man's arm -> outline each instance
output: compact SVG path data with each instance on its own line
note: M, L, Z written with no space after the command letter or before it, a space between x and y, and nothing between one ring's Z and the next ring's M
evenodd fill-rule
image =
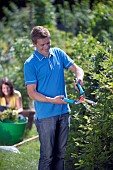
M74 64L69 67L69 71L70 70L76 74L76 77L77 79L82 81L83 83L84 73L83 69L74 63Z
M27 90L28 94L31 99L36 100L42 102L47 102L55 104L65 104L67 103L62 100L64 97L63 95L57 96L53 98L46 96L36 91L36 84L30 84L28 85L27 86Z
M84 73L83 69L74 63L74 64L69 67L70 70L76 74L76 77L81 85L83 84ZM77 86L78 82L75 82L74 80L74 86L77 91L79 91L78 87Z

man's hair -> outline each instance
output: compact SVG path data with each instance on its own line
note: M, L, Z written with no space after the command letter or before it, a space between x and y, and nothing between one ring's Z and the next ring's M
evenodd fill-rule
M3 92L2 91L2 85L4 84L8 86L9 86L10 90L10 95L11 97L14 93L14 88L13 84L9 78L5 77L5 78L0 79L0 97L4 97L5 96Z
M31 37L33 44L36 44L38 39L42 39L48 37L50 37L50 33L47 28L45 28L42 26L36 26L32 29L31 33Z

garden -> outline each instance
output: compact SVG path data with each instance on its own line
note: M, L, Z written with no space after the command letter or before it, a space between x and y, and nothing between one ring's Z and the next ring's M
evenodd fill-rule
M21 92L23 103L25 109L31 108L32 102L28 96L24 82L23 69L23 65L25 61L33 52L33 47L29 36L31 28L35 25L44 25L49 29L51 34L52 46L56 46L64 50L75 62L77 64L83 68L85 74L84 79L83 89L87 98L95 102L97 104L90 107L90 111L85 108L82 104L76 105L70 104L71 111L70 115L71 117L69 139L67 149L67 153L65 158L66 170L112 170L113 164L113 40L113 0L105 2L106 1L95 1L84 0L80 2L76 1L70 6L68 1L63 1L63 5L61 4L54 5L53 1L42 0L38 1L34 0L35 1L28 1L25 7L19 8L12 1L10 4L10 8L3 7L4 15L0 22L0 67L0 78L7 76L13 81L15 88ZM34 140L24 144L18 147L20 154L10 152L0 151L0 170L18 170L23 169L33 170L37 169L39 154L39 143L38 138ZM68 98L74 99L79 98L79 93L74 90L73 81L75 77L70 71L66 71L65 76L68 95ZM30 131L26 129L23 140L30 138L38 134L37 133L34 123Z

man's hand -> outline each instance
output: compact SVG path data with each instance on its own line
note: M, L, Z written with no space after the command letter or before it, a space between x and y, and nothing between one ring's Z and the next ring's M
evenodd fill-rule
M79 91L78 87L77 86L78 82L81 86L83 85L83 81L79 79L80 80L74 79L74 86L77 91Z
M64 95L59 95L61 96L57 96L53 98L47 97L48 101L49 102L53 104L67 104L67 102L65 102L62 100L64 97Z

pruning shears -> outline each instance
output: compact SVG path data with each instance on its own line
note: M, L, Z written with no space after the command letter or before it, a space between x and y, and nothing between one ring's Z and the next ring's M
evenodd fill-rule
M62 100L64 101L71 104L75 104L78 105L79 104L83 104L84 107L89 111L90 111L90 105L95 105L96 103L95 102L88 99L86 99L84 90L83 89L77 78L75 78L74 81L77 82L77 85L76 85L79 91L80 96L79 99L74 99L76 100L65 98Z

